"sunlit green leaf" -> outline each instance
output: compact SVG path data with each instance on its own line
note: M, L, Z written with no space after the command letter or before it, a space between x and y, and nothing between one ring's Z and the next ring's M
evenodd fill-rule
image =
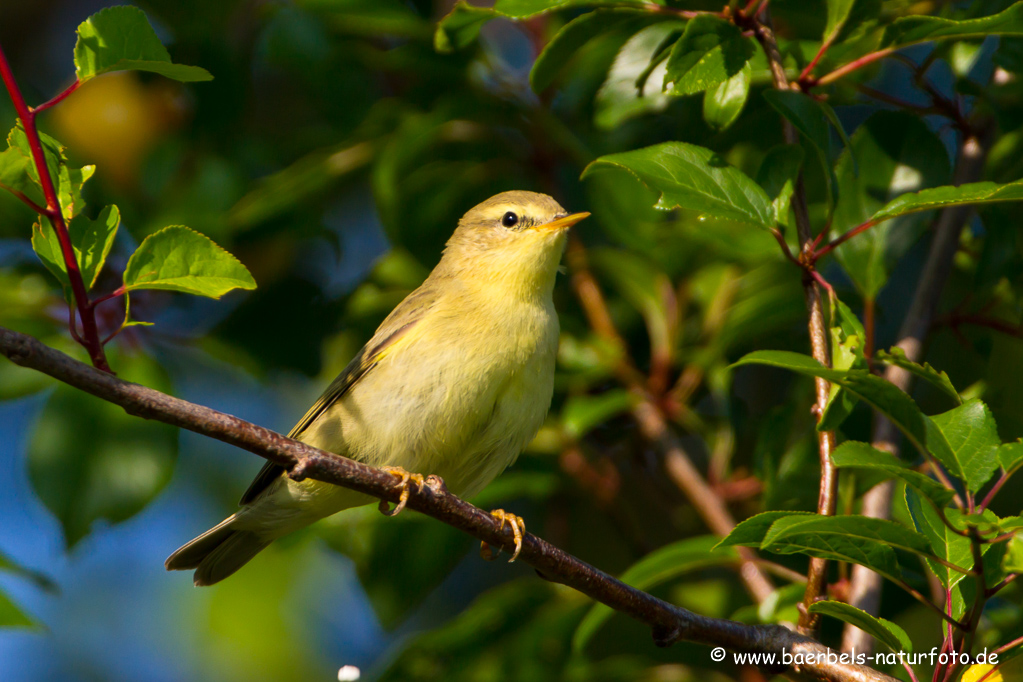
M998 467L998 449L1001 442L998 433L994 418L986 404L977 399L972 399L949 411L932 417L933 421L943 433L963 471L969 490L976 492L987 482Z
M703 102L703 116L706 123L711 127L718 130L726 129L737 119L743 108L748 97L752 73L752 69L747 62L740 71L715 87L706 91Z
M808 609L812 613L827 615L853 625L883 643L895 652L903 651L909 653L913 651L912 642L903 628L888 620L874 616L860 609L845 603L832 600L814 602Z
M760 547L772 525L778 520L792 516L813 516L811 512L780 510L774 510L760 513L741 522L724 538L720 541L719 546L741 546Z
M600 129L613 130L629 119L643 114L662 111L667 107L671 96L661 91L660 83L666 68L662 54L664 44L671 41L685 25L678 21L666 21L641 29L625 42L619 51L594 101L594 122Z
M856 0L827 0L827 20L823 36L824 41L829 41L833 40L841 29L849 15Z
M94 221L82 215L72 220L68 228L72 244L75 250L83 280L88 290L93 286L101 271L114 242L120 221L119 209L114 204L104 208Z
M936 187L902 195L887 204L872 216L871 220L876 222L920 211L957 205L990 203L1023 200L1023 179L1012 183L1002 184L991 182L970 183L957 186Z
M675 44L668 59L664 87L673 86L669 92L678 95L692 94L714 88L740 73L747 65L754 52L752 40L744 37L740 29L732 23L705 13L690 20L681 39Z
M923 557L931 556L931 547L926 537L893 521L862 516L848 515L828 517L813 515L809 516L795 516L778 520L770 528L761 546L764 551L784 554L799 553L839 561L846 561L867 567L884 576L897 581L901 579L901 571L895 550L908 551Z
M125 70L137 70L153 72L175 80L186 82L212 80L212 74L199 67L174 64L149 22L144 12L137 8L125 5L106 8L92 15L77 28L78 37L74 51L77 78L82 82L107 72Z
M811 357L786 351L756 351L741 358L735 365L760 364L787 369L807 376L820 377L842 386L888 417L921 453L935 457L957 478L964 479L965 474L959 461L954 455L948 441L931 419L924 415L914 401L891 383L864 370L841 371L826 368Z
M882 47L903 46L926 41L941 39L985 38L991 35L1023 35L1023 2L1018 2L998 14L978 18L958 21L942 17L917 15L898 18L886 27L881 43Z
M866 443L854 441L845 441L833 452L831 458L835 465L840 468L863 468L881 472L887 476L901 479L936 504L943 507L951 501L955 493L931 477L912 468L893 454L879 450Z
M962 398L956 390L946 372L937 370L928 363L921 364L910 361L902 348L896 346L887 351L878 351L877 358L885 363L897 366L930 383L951 399L957 404L962 404Z
M254 289L256 284L248 270L235 257L203 235L183 226L169 226L147 237L129 259L124 274L124 286L127 291L142 289L161 289L217 298L234 289Z
M589 165L583 172L584 178L598 168L610 166L627 170L661 195L657 207L667 209L682 206L690 210L699 211L716 217L744 222L763 227L773 227L773 212L769 199L762 189L747 176L726 162L711 150L682 142L669 142L650 147L601 157Z
M1017 441L1003 444L999 446L998 453L998 460L1001 467L1006 471L1010 471L1017 467L1023 460L1023 441L1017 440Z
M569 398L561 412L562 425L570 436L577 439L583 436L597 425L629 409L635 401L634 397L627 391L623 389L615 389L593 396L576 396Z

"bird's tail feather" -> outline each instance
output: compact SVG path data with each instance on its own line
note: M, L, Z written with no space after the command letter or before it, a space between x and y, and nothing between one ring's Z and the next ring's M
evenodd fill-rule
M247 530L238 530L233 526L238 514L229 517L219 524L186 544L169 556L165 563L166 570L184 570L195 569L194 578L195 585L200 586L212 585L233 574L275 539L271 536Z

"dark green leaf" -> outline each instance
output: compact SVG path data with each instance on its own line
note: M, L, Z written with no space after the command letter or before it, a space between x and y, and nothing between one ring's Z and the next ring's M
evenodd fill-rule
M37 205L42 207L46 203L38 183L33 180L34 165L31 158L15 147L9 147L0 154L0 188L23 194Z
M654 551L629 568L620 578L625 583L642 590L650 589L691 571L711 566L726 565L736 562L738 557L734 550L717 548L717 538L713 536L702 536L678 541ZM579 625L573 638L573 650L580 651L614 611L603 604L597 604L587 614Z
M846 561L867 567L884 576L897 581L901 579L901 570L897 561L896 548L926 557L931 556L931 547L926 537L893 521L853 515L828 517L813 515L780 519L772 525L760 548L766 551L784 554L798 553L839 561Z
M838 468L863 468L882 472L888 477L899 478L914 488L937 505L943 507L951 501L955 493L931 477L915 470L892 454L876 449L867 443L852 441L845 441L832 454L832 461Z
M811 512L797 511L775 510L760 513L739 523L717 546L741 546L760 547L770 528L777 520L793 516L813 516Z
M847 623L851 624L882 642L894 652L904 651L910 654L913 650L913 645L908 635L901 627L890 621L877 617L848 604L832 600L814 602L808 609L812 613L827 615Z
M58 279L65 291L65 295L70 295L70 282L62 252L57 235L48 222L44 224L38 223L33 224L31 243L33 250L47 269Z
M99 275L114 242L120 221L119 209L114 205L104 207L95 221L81 215L72 220L68 228L71 241L75 251L82 277L87 289L91 289Z
M722 83L706 91L703 102L703 116L706 123L712 128L719 130L727 129L737 119L743 108L748 97L752 70L747 62L739 72Z
M677 95L692 94L714 88L740 73L747 65L755 50L751 39L745 38L739 28L732 23L709 14L702 14L690 20L681 39L675 45L668 59L667 70L664 80L664 88Z
M833 201L834 187L834 180L831 162L832 145L828 119L821 104L812 98L802 93L789 90L784 91L771 89L764 91L763 95L770 105L789 121L816 152L825 176L829 204Z
M878 351L877 358L885 363L897 366L930 383L954 401L957 405L963 402L961 397L952 384L950 379L945 371L938 371L928 363L921 364L910 361L902 348L896 346L887 351Z
M248 270L232 255L201 234L183 226L169 226L147 237L129 259L124 274L124 286L127 291L142 289L158 289L176 291L217 298L234 289L254 289L256 284Z
M599 167L613 166L627 170L661 195L657 207L665 209L680 207L709 214L715 217L771 228L774 222L770 201L764 191L745 174L731 166L711 150L681 142L670 142L637 150L604 156L591 163L583 172L583 178Z
M756 176L756 181L766 192L771 199L776 223L787 226L791 200L797 178L803 164L804 154L802 147L795 145L779 145L771 149L766 153Z
M475 41L483 24L492 19L499 18L520 20L557 10L582 6L588 6L644 4L643 0L498 0L492 7L481 7L473 5L464 0L459 0L447 15L438 22L434 40L435 49L441 52L449 52L463 48Z
M33 487L41 500L63 526L67 546L73 546L88 533L94 521L101 518L114 523L127 519L145 507L169 481L176 459L178 435L175 427L127 415L120 407L64 385L58 385L48 401L34 430L28 456L28 468ZM162 368L149 358L140 354L110 358L121 377L168 393L168 380Z
M905 492L905 500L913 522L919 532L926 536L935 555L955 565L965 567L972 566L973 561L970 539L953 531L942 521L941 517L932 505L922 500L915 490L907 488ZM958 585L966 576L962 573L932 560L928 560L928 567L939 579L944 587L956 590L956 596L962 609L962 593L957 589ZM949 518L954 510L946 509L945 514Z
M999 465L998 458L998 449L1001 442L999 438L996 423L987 405L977 399L972 399L949 411L932 417L933 421L943 433L964 473L967 486L972 492L978 491L990 478Z
M950 172L947 152L942 142L918 117L898 112L878 112L856 130L849 144L838 160L836 171L838 198L832 221L832 236L836 237L871 219L872 215L888 201L906 191L914 191L946 182ZM887 281L890 269L915 240L923 225L912 219L905 219L897 224L878 225L848 241L836 249L836 256L861 294L868 299L874 298Z
M625 42L619 51L594 101L595 109L594 121L598 127L607 130L615 129L625 121L639 115L663 110L669 104L670 96L662 92L658 84L665 69L664 61L656 62L658 54L666 40L670 40L685 24L677 21L667 21L643 28Z
M40 588L49 592L57 592L57 586L51 578L42 572L29 568L12 559L5 553L0 550L0 571L4 571L26 579L30 581Z
M1023 179L1012 183L1002 184L991 182L982 182L965 184L958 186L943 186L902 195L887 204L870 218L876 222L920 211L957 205L970 204L980 204L1023 200Z
M837 370L866 369L867 364L863 354L862 346L865 334L862 324L852 311L842 301L832 297L830 334L832 357L832 367ZM837 429L854 408L857 400L853 394L836 384L832 384L828 401L818 425L818 430L824 431Z
M533 91L540 93L551 85L557 75L577 51L592 39L606 32L619 29L624 30L641 27L648 23L665 19L661 16L638 9L620 8L598 9L584 14L574 19L564 26L550 41L537 58L530 73L530 81Z
M175 80L186 82L212 80L212 75L203 68L172 63L169 53L159 40L143 11L132 6L116 6L101 10L88 18L77 29L78 37L74 51L77 78L82 82L104 73L123 70L137 70L153 72Z
M983 39L990 35L1023 35L1023 3L1018 2L1002 12L994 15L973 19L958 21L941 17L917 15L899 18L887 26L881 41L881 47L904 46L921 42L939 39L960 39L972 38Z
M889 382L864 370L853 370L846 372L826 368L809 356L785 351L756 351L741 358L734 366L749 364L762 364L787 369L807 376L820 377L840 385L884 414L899 428L922 454L934 456L956 477L964 479L964 473L948 442L932 420L925 416L911 398Z

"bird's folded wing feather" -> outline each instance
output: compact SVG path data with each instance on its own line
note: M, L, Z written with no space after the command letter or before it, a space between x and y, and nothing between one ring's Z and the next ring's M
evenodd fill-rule
M384 356L389 349L411 329L436 302L436 289L424 287L419 288L403 300L382 323L372 338L350 362L288 434L290 438L301 440L301 435L313 422L371 371ZM240 505L248 504L254 500L275 480L285 472L285 467L271 462L267 462L242 496Z

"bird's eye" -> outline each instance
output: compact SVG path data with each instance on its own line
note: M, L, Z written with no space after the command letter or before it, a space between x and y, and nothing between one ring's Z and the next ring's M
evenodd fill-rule
M502 218L501 222L504 227L510 228L514 226L519 222L519 218L517 214L513 212L509 211L504 214Z

